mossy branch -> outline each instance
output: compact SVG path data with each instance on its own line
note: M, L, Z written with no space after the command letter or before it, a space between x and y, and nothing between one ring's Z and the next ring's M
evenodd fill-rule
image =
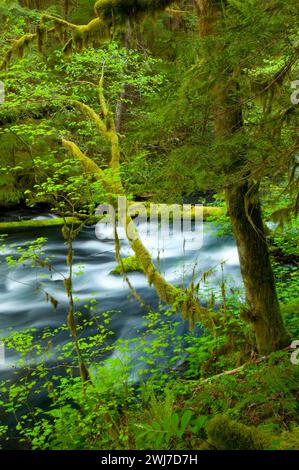
M67 21L61 18L51 15L44 14L41 19L41 26L48 20L54 23L54 28L62 42L63 38L62 32L70 31L72 35L72 38L68 40L63 49L66 54L71 53L74 47L79 50L81 50L89 46L92 46L96 43L110 39L111 37L110 31L104 21L99 18L95 18L85 25L78 25Z
M119 191L121 188L117 187L118 180L115 182L111 176L106 174L92 159L85 155L75 143L65 139L61 140L63 146L72 156L80 161L83 171L87 174L91 175L99 181L101 181L107 192L111 194L115 194L116 189L118 190L117 194L120 194Z
M117 134L113 117L113 114L109 110L106 103L103 92L103 85L101 80L98 89L100 103L104 117L103 120L92 108L85 104L78 101L72 101L73 105L79 109L80 111L94 122L99 132L111 145L111 155L110 166L115 174L119 172L120 154L120 150L118 134ZM118 192L123 192L119 186Z
M98 92L99 100L101 107L102 112L105 117L107 117L109 112L104 93L104 67L103 65L102 70L101 77L99 81Z
M100 134L105 137L107 136L107 127L103 119L89 106L81 102L74 100L73 99L72 104L91 120L94 122Z
M70 32L71 36L64 45L63 51L67 56L71 55L74 49L81 50L85 48L105 41L111 39L112 25L114 29L123 27L126 23L128 19L138 20L142 19L146 15L165 10L167 6L173 3L173 0L137 0L133 1L123 0L99 0L95 2L94 10L97 16L88 23L83 25L78 25L61 18L47 14L43 14L35 33L23 35L21 38L14 41L11 48L5 54L0 70L6 70L14 56L19 57L23 57L25 47L37 38L38 51L42 52L45 40L48 33L54 31L58 36L61 42L65 40L64 32ZM54 27L48 28L46 22L51 22Z
M33 41L37 40L38 49L40 53L43 47L43 43L48 34L55 32L55 28L46 28L42 24L37 27L36 33L29 34L25 34L20 38L13 41L11 48L9 48L5 54L1 65L0 70L6 70L10 64L12 59L16 57L21 59L24 55L25 50Z
M104 21L98 17L93 19L87 25L78 25L54 16L45 14L41 16L40 24L37 27L36 32L31 34L25 34L20 38L12 42L12 45L5 54L1 65L0 70L6 70L11 62L12 58L17 57L22 58L26 47L31 43L37 39L37 43L39 52L42 52L44 44L48 34L53 32L57 34L61 42L65 39L63 33L64 32L70 31L72 36L66 43L63 48L63 52L67 55L71 54L74 48L80 50L81 50L89 46L93 46L97 43L110 39L111 37L110 31ZM47 27L46 23L47 21L51 22L53 26Z
M3 61L0 68L2 70L7 70L8 67L13 57L23 58L25 48L37 38L37 33L32 33L34 34L26 34L22 36L22 37L18 39L13 41L11 48L5 53Z
M71 155L79 160L83 168L85 173L89 173L96 176L98 178L99 178L103 179L105 174L104 173L104 172L93 160L86 156L74 142L66 140L67 139L62 139L62 145L69 151Z
M93 160L86 156L74 142L62 138L62 144L65 149L75 158L79 160L82 168L85 173L94 176L98 180L104 181L106 177L104 172Z

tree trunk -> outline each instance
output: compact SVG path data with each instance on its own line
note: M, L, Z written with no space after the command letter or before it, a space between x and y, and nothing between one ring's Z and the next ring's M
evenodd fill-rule
M246 155L243 150L224 145L236 134L244 132L243 125L242 108L237 98L237 76L235 71L230 69L228 64L223 64L211 79L213 85L211 89L211 100L213 104L213 113L215 137L219 144L223 144L223 152L230 152L229 158L225 158L226 164L224 171L227 180L225 190L229 213L234 235L238 249L241 271L245 288L248 309L244 310L243 317L252 324L255 334L258 351L264 355L287 345L289 338L284 326L279 306L273 273L264 230L259 199L258 187L250 181L250 174L244 168L245 175L241 173L246 163ZM196 0L199 17L199 30L202 38L214 35L214 26L221 14L212 0ZM221 58L221 48L214 50L215 65ZM233 174L238 175L232 179ZM207 61L212 59L207 56ZM217 70L217 67L211 69Z
M122 121L124 108L124 100L126 97L126 85L123 85L122 89L120 93L118 101L116 106L115 117L115 122L116 132L119 133L121 132L122 125Z
M245 288L248 308L242 312L242 318L251 323L255 334L258 351L264 355L286 346L289 342L289 338L284 326L281 314L275 286L275 282L271 264L262 220L260 204L258 198L258 189L254 188L254 196L248 183L239 186L226 189L226 196L230 218L238 249L241 271ZM254 202L247 202L248 189L250 192L250 199Z
M124 106L124 101L126 97L127 92L127 88L126 84L123 84L118 101L116 106L115 117L115 122L116 132L119 133L121 132L123 118ZM132 29L130 21L128 17L126 26L126 30L124 34L124 39L125 47L128 51L129 49L132 36Z

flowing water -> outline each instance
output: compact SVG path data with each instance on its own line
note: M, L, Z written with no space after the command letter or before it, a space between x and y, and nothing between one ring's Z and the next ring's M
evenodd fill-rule
M66 322L68 300L64 289L62 276L67 276L68 270L65 260L67 249L59 228L54 227L43 229L17 232L9 236L0 252L0 330L3 337L11 331L19 331L30 328L34 328L40 331L45 327L55 328ZM113 311L110 327L114 333L113 340L121 338L126 339L134 337L136 327L142 328L143 316L148 310L135 299L123 277L111 273L116 264L114 244L109 227L102 224L96 236L95 227L84 228L74 243L74 271L81 274L74 276L74 289L76 297L76 307L81 310L91 297L97 300L96 313ZM209 223L204 222L200 229L187 236L174 229L170 237L154 234L148 234L144 225L140 227L141 238L159 264L159 268L166 279L176 285L187 286L194 275L195 280L211 268L216 268L209 278L207 288L219 289L222 274L221 263L225 262L223 268L226 281L229 280L229 285L242 286L236 247L233 239L229 237L220 238L215 235L215 228ZM7 256L13 256L17 253L18 247L38 237L47 237L43 250L53 266L54 270L50 272L44 268L33 268L28 264L9 267L5 260ZM149 286L142 273L131 273L129 277L131 284L147 305L155 309L158 305L158 300L153 288ZM0 365L0 373L6 376L17 361L15 355L8 351L5 363ZM123 257L132 254L128 242L121 237L121 253ZM45 291L59 302L56 311L45 299ZM68 340L68 332L59 335L58 341L62 343ZM178 330L182 332L188 328L187 322L181 322ZM41 285L43 290L36 288Z

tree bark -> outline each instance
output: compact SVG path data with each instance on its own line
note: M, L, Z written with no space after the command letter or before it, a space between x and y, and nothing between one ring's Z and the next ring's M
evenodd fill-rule
M126 85L123 85L122 89L120 93L116 108L115 115L115 120L116 132L119 133L121 132L122 125L122 121L124 108L124 100L126 96Z
M252 325L256 339L258 351L263 354L267 354L273 351L280 349L289 344L289 337L284 326L277 296L274 277L267 245L258 196L258 188L253 189L246 183L226 190L226 195L229 213L238 250L241 271L244 283L248 308L244 309L241 317ZM250 198L253 202L247 201L248 190L250 193Z

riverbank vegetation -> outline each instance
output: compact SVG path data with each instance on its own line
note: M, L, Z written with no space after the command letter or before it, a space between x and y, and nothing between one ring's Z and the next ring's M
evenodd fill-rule
M37 233L36 240L26 240L4 261L9 268L28 266L41 277L41 270L59 276L67 301L64 324L57 328L32 329L3 332L5 349L18 357L15 371L1 382L0 436L3 448L53 449L299 449L298 379L299 369L295 340L299 340L298 267L298 96L294 90L298 79L298 8L296 0L243 1L185 0L176 2L143 0L17 1L0 0L0 47L2 59L0 78L5 86L5 100L0 106L0 236L2 251L11 247L10 237L14 230ZM223 274L216 289L206 287L215 265L204 271L190 264L188 285L169 283L139 234L134 221L138 210L133 201L142 202L148 218L150 204L203 204L203 219L212 225L219 244L224 237L234 237L237 246L243 285L237 290ZM110 324L116 311L100 311L92 295L80 312L75 284L75 243L83 229L99 221L99 205L106 204L116 212L131 250L131 257L122 257L119 227L113 226L115 265L111 273L122 277L132 297L144 307L143 324L126 339L115 340ZM66 247L65 271L55 273L55 256L47 254L43 228L56 227ZM130 278L130 272L141 272L157 299L154 307L148 305ZM53 214L50 220L17 220L12 215L20 206L24 215L31 209ZM44 289L41 278L36 285L50 309L57 309L58 299ZM119 197L128 200L128 211L118 211ZM188 321L190 332L181 333L180 324ZM61 343L58 339L67 333L70 339Z

